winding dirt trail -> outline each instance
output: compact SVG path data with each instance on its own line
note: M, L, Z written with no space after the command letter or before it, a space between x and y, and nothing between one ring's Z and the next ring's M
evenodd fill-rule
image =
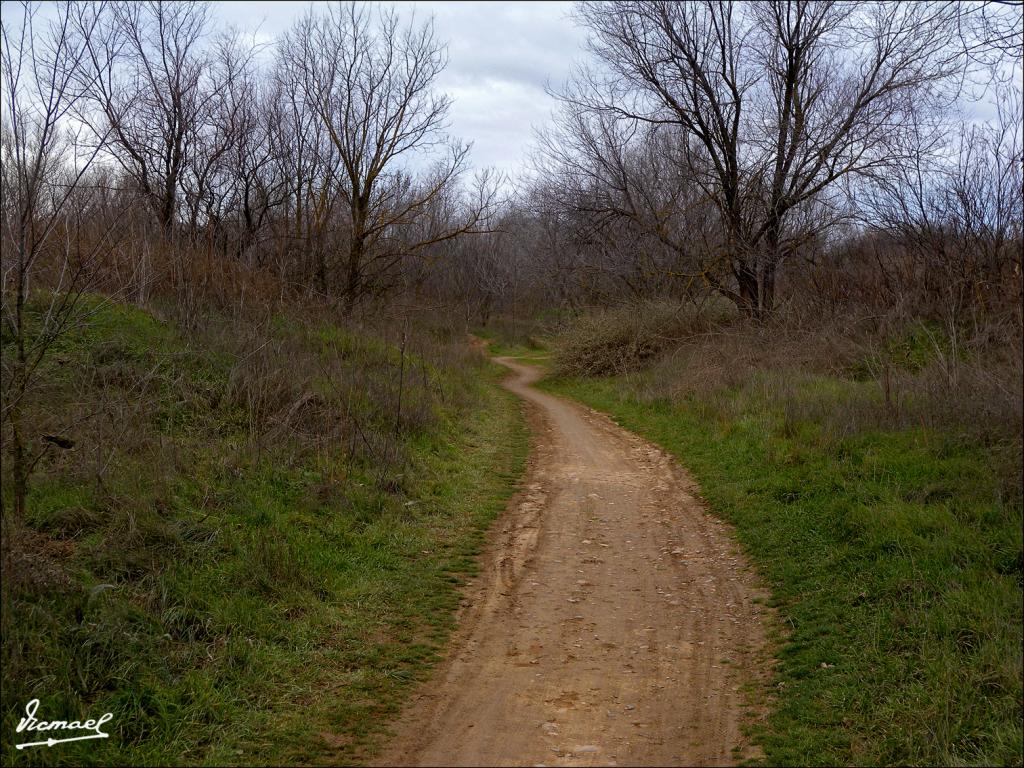
M505 385L529 403L536 444L526 487L499 522L479 576L467 594L449 655L397 722L395 737L376 761L383 765L730 765L753 754L740 733L745 711L742 684L760 679L765 666L764 596L724 525L705 511L690 480L666 454L592 410L531 388L540 371L506 358L496 358L516 374Z

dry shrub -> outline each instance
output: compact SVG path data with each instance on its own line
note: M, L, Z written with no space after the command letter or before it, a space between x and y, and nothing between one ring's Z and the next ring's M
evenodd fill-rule
M542 341L548 334L550 330L547 323L540 319L529 317L525 318L500 315L493 315L488 319L487 326L494 334L506 344L523 346L529 348L538 348L542 346Z
M121 507L121 500L111 498L126 462L136 462L153 482L177 471L187 474L194 459L190 441L201 435L229 440L222 469L237 473L261 461L282 467L315 465L323 468L325 481L333 486L352 471L365 474L385 490L402 493L415 440L442 434L442 423L472 404L480 391L473 373L483 364L461 335L429 321L421 324L411 312L344 319L331 305L289 304L281 311L235 305L229 312L204 311L184 327L177 322L180 306L174 297L164 296L147 303L153 314L171 321L171 327L147 324L145 313L105 309L96 338L81 338L54 360L55 374L46 378L48 389L40 394L38 423L46 434L70 434L75 440L74 450L50 450L39 463L37 471L95 488L106 507ZM54 521L62 531L86 530L94 521L76 519L75 504L68 504L66 519Z
M429 314L407 321L407 311L341 318L333 306L309 303L288 306L287 311L273 316L239 309L230 314L207 314L189 330L195 345L229 361L227 381L218 406L236 413L239 424L248 439L250 456L257 458L285 451L289 465L313 454L332 465L359 463L371 469L381 486L398 492L411 451L411 441L420 435L436 433L442 412L462 409L475 397L470 372L482 363L467 346L465 337L432 323Z
M713 310L699 311L690 305L650 301L597 312L582 317L563 330L555 345L555 365L557 374L573 376L596 376L621 374L641 367L655 358L661 353L687 339L708 331L719 318Z
M987 444L1016 445L1019 457L1021 434L1023 429L1021 391L1024 384L1020 360L1007 364L990 359L959 364L954 376L943 365L932 363L916 371L893 371L887 383L877 380L857 381L836 378L825 379L798 371L776 372L764 376L756 388L767 406L781 413L784 431L792 434L802 422L820 425L824 434L836 440L870 431L920 427L959 434Z
M225 402L244 411L250 438L257 445L266 437L273 438L275 432L287 429L301 412L305 410L305 423L316 424L317 418L323 416L324 404L323 398L309 390L310 381L316 373L315 367L311 369L309 356L284 340L261 333L253 339L239 348L229 374ZM252 331L264 330L256 326L252 326Z
M977 356L966 361L954 360L938 360L920 370L917 374L906 377L903 387L906 400L901 412L906 422L938 427L956 426L983 437L1003 432L1020 435L1024 427L1024 403L1021 396L1024 391L1024 364L1019 356L993 359Z

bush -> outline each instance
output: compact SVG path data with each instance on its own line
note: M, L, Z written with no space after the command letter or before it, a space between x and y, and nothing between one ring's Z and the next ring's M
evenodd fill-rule
M555 370L557 374L571 376L595 376L619 374L641 367L666 350L686 339L708 331L723 319L725 313L711 309L699 309L689 305L653 301L629 305L584 316L564 329L555 346Z

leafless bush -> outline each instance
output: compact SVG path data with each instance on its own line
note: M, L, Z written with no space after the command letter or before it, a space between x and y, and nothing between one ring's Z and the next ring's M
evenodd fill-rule
M622 373L636 368L650 361L663 351L681 340L707 331L713 322L712 315L677 303L645 302L612 310L603 310L582 317L576 323L571 323L557 341L555 359L557 373L564 375L595 376Z
M1020 435L1024 429L1024 405L1021 394L1024 390L1024 365L1018 355L997 354L964 360L941 355L905 382L906 403L904 419L909 423L922 423L928 426L959 427L983 437L1003 434Z
M1020 363L987 362L958 363L956 376L951 378L945 365L936 361L915 372L902 371L890 373L888 382L876 380L863 382L810 380L797 374L771 375L765 388L766 402L780 409L787 427L803 422L820 424L827 434L840 438L856 435L865 431L919 427L957 431L983 441L1017 439L1024 428L1020 392L1024 385Z

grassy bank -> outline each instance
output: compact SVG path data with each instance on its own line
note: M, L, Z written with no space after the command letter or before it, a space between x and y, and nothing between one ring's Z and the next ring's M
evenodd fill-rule
M541 385L612 415L617 422L671 451L693 473L713 511L733 524L743 545L771 588L784 627L770 719L760 736L768 764L861 764L1019 765L1022 761L1022 526L1020 438L1013 425L977 417L971 429L949 425L946 415L926 419L922 396L915 401L922 418L875 418L885 408L883 387L852 372L814 372L783 364L786 355L753 366L757 344L742 345L748 364L719 365L725 343L719 336L701 340L628 373L600 377L562 376ZM717 354L718 375L700 362Z
M213 317L190 329L134 308L93 300L88 325L62 341L33 400L33 417L44 429L74 438L74 449L47 453L36 472L27 520L5 528L3 598L3 764L352 763L369 753L411 684L425 674L452 626L459 584L472 570L485 530L516 486L528 444L519 406L494 385L502 372L464 351L464 341L429 330L414 332L402 353L399 333L347 330L322 320L277 315L250 322ZM15 726L30 698L40 698L39 719L84 719L112 711L111 739L16 752Z

